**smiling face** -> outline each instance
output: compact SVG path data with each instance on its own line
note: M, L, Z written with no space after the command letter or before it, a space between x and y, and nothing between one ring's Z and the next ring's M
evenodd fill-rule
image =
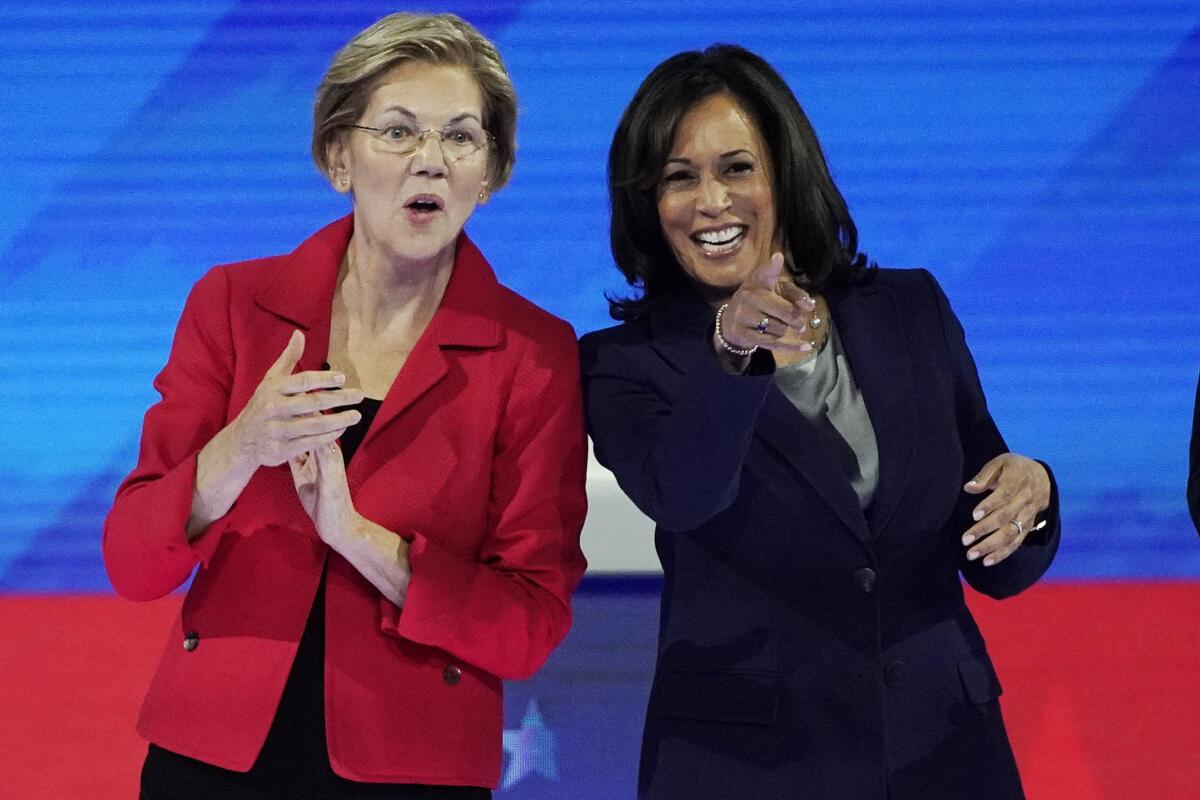
M437 134L427 134L414 154L398 155L384 138L399 131L483 126L483 99L478 85L468 68L409 60L389 70L378 81L358 125L386 130L382 135L350 127L334 144L331 160L335 188L353 193L356 238L389 260L452 263L456 238L487 189L488 146L454 161L454 155L444 150Z
M750 117L729 94L716 94L693 106L680 121L657 189L657 208L662 231L681 268L705 298L720 301L734 292L753 269L767 262L776 250L776 216L771 163L764 141Z

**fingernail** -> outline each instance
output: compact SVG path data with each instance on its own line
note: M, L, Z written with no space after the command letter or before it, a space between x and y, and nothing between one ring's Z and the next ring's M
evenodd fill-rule
M985 516L985 512L981 509L976 509L973 513L973 518L976 522L980 520Z
M968 546L974 542L976 537L971 535L967 535L962 538L962 543L964 546Z
M994 563L995 563L993 558L992 557L988 557L983 561L983 565L986 566L990 566Z
M342 373L338 372L333 374L333 380L338 383L344 383L347 377Z
M966 486L968 486L972 487L977 485L977 481L975 480L971 480L967 482Z
M976 551L970 551L967 555L967 560L974 560L979 557L979 553Z

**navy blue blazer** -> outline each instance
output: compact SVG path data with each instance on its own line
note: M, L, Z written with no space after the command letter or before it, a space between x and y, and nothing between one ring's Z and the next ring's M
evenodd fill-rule
M613 471L624 492L657 524L656 545L664 573L658 654L642 745L639 798L958 800L1008 800L1024 796L997 702L1001 689L981 635L965 604L959 573L976 589L998 599L1030 587L1048 568L1059 542L1057 489L1044 516L1049 523L1006 560L990 568L967 560L960 539L981 496L966 495L961 486L1006 446L991 417L960 325L932 276L924 270L880 270L866 286L831 288L826 296L877 438L880 480L872 503L864 513L848 480L821 445L820 434L772 383L772 357L760 351L747 375L727 375L711 350L712 309L688 290L629 322L584 336L580 343L588 423L598 460Z

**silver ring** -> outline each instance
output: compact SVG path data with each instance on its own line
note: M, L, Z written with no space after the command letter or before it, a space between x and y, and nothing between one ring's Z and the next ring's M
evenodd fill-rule
M767 332L770 321L769 317L764 316L758 323L755 327L756 331L761 334L766 334Z
M1017 535L1019 536L1024 534L1024 529L1023 525L1019 520L1014 518L1009 523L1016 527Z

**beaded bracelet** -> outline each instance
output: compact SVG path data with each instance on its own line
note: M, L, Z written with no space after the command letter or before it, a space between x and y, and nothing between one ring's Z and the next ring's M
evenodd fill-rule
M757 344L747 349L738 348L728 342L721 333L721 321L724 313L728 306L728 302L721 305L716 314L715 329L716 338L720 346L729 353L742 357L751 356L758 348Z

